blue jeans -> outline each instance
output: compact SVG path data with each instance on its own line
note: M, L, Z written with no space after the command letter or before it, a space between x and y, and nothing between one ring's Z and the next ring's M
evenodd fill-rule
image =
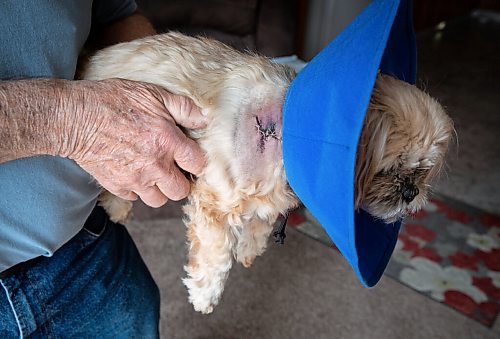
M3 275L0 280L0 338L28 337L35 338L60 337L71 338L157 338L159 319L159 291L143 261L134 243L124 226L111 222L100 207L96 207L83 230L50 257L39 257Z

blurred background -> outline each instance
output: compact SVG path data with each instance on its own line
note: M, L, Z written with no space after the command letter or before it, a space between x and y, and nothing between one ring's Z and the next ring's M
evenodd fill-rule
M425 210L406 221L392 259L385 275L375 288L365 289L316 221L305 209L291 215L287 240L284 247L269 243L269 250L247 270L236 264L230 274L221 303L210 316L197 314L187 302L187 293L181 282L186 255L185 234L180 203L170 203L159 209L151 209L138 202L134 208L135 220L128 226L162 292L161 337L169 338L500 338L500 223L500 2L493 0L415 0L414 5L414 24L417 34L418 61L417 84L439 100L455 122L457 137L448 154L446 171L436 183L431 202ZM340 32L371 1L365 0L187 0L181 1L137 0L140 8L160 32L176 30L193 35L208 35L240 49L256 51L270 57L295 56L306 63Z

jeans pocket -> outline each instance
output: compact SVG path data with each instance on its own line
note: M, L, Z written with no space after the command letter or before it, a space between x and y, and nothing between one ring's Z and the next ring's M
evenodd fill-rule
M92 230L84 226L82 230L86 232L87 234L88 235L96 239L100 237L105 231L107 227L107 222L104 222L101 228L99 229L92 229Z
M96 206L88 218L84 225L81 233L85 233L86 236L96 239L100 237L105 231L108 226L109 218L107 214L102 207Z
M94 226L91 228L84 226L77 236L79 239L80 246L82 246L82 248L86 248L94 243L101 238L105 232L108 228L107 222L105 222L98 228Z

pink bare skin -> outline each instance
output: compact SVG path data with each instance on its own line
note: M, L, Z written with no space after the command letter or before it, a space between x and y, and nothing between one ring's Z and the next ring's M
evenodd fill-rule
M282 146L281 142L282 124L282 99L273 98L267 102L263 103L252 104L246 108L245 112L238 117L235 135L235 147L238 151L236 155L240 168L240 172L250 180L258 180L268 174L271 168L276 161L280 161L282 157Z
M118 79L99 81L72 81L48 79L0 81L0 121L4 127L0 134L5 142L0 147L0 163L28 156L46 154L67 157L74 160L106 189L117 196L129 200L140 198L149 206L158 207L170 200L180 200L189 194L189 183L179 168L196 175L201 172L205 164L204 153L194 141L185 136L178 125L192 129L206 127L207 119L189 99L172 94L156 86L150 84Z

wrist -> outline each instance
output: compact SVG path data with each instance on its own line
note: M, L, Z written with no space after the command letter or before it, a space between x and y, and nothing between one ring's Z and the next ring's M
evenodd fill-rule
M31 156L56 153L52 150L59 140L54 128L57 124L57 101L59 97L56 92L57 80L41 79L0 81L0 114L2 142L0 149L0 162Z
M54 155L76 159L85 154L94 140L97 130L98 122L96 92L97 82L81 80L79 81L68 81L61 83L60 87L56 88L60 97L58 111L58 118L56 130L58 131L59 139L56 145L57 147L52 149Z

